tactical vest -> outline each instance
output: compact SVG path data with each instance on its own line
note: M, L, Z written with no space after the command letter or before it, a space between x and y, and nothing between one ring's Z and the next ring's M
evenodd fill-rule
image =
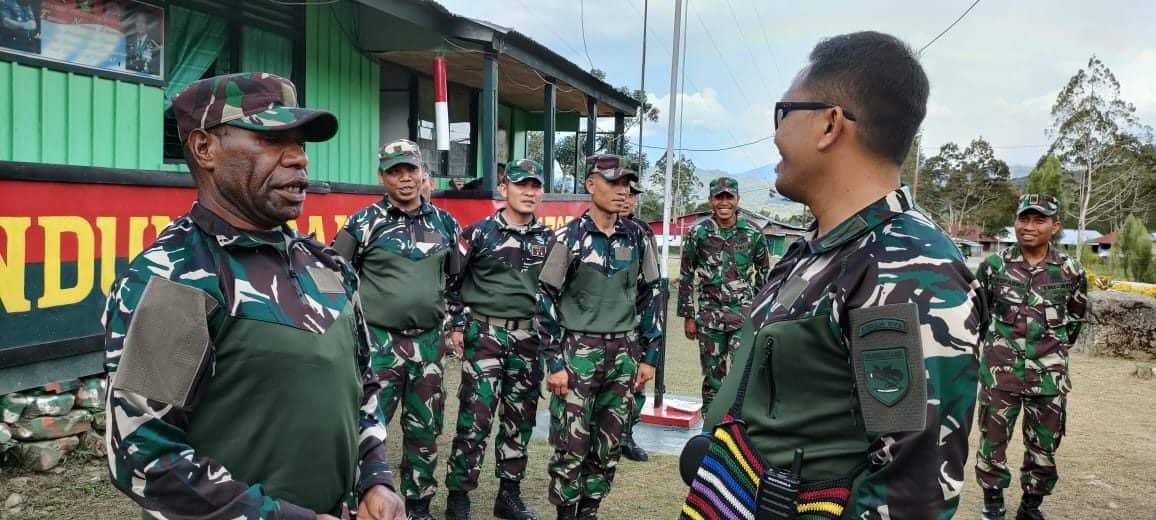
M854 378L847 349L831 326L829 315L822 315L768 323L755 332L748 316L743 328L742 346L735 356L735 360L747 360L754 348L756 372L752 372L746 391L743 413L752 441L769 464L782 468L791 467L795 448L803 448L805 453L802 475L805 479L816 480L855 476L865 465L869 445L854 391ZM706 424L717 424L735 400L740 379L734 372L725 381L709 411Z
M366 252L361 271L362 284L360 288L362 301L367 303L365 310L366 320L370 325L380 328L398 331L417 329L424 330L435 328L440 325L445 314L445 262L449 249L426 257L420 260L412 260L374 246Z
M463 278L461 292L462 300L471 310L489 316L516 319L530 319L535 312L538 276L541 271L541 265L530 268L525 271L519 271L497 258L488 255L475 258Z
M357 362L356 322L353 304L349 304L323 335L284 325L237 317L227 317L213 340L215 357L213 372L191 418L187 441L199 454L213 459L229 469L235 481L260 483L268 495L320 512L335 513L353 486L358 463L359 411L362 398L361 374Z
M561 296L558 308L562 325L567 331L593 333L616 333L629 332L635 328L637 288L639 272L638 260L634 260L625 268L609 276L582 263L565 286Z

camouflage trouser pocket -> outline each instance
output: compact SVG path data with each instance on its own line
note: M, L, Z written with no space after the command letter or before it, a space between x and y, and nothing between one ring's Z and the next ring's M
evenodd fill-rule
M550 423L549 440L551 445L557 450L563 450L568 451L570 421L567 420L566 407L566 403L564 399L557 396L552 396L550 400L549 410L551 419Z

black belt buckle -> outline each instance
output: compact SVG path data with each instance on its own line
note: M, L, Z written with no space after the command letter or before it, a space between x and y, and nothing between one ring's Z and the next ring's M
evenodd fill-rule
M803 455L803 449L796 449L791 471L771 466L767 469L761 479L757 490L755 520L792 520L796 518L797 512L797 499L801 481L801 467Z

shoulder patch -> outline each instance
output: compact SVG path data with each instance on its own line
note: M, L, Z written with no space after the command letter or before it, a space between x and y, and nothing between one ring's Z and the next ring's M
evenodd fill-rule
M548 285L560 290L566 278L571 256L569 247L564 243L558 240L550 249L546 258L539 276L539 282Z
M881 433L924 430L926 423L926 378L917 304L913 303L897 304L853 309L849 311L852 333L851 344L851 357L860 405L867 431Z
M154 276L148 282L135 310L126 335L120 364L112 379L112 387L131 391L149 399L183 408L189 406L197 379L209 359L209 352L212 346L208 328L208 316L217 306L217 302L202 290Z

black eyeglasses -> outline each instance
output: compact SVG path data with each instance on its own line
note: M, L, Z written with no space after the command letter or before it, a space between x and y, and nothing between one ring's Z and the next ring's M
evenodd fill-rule
M779 127L781 122L789 112L797 110L817 110L833 108L837 107L838 105L822 102L776 102L774 109L774 126L776 131ZM843 107L843 116L850 121L857 121L856 117L849 111Z

